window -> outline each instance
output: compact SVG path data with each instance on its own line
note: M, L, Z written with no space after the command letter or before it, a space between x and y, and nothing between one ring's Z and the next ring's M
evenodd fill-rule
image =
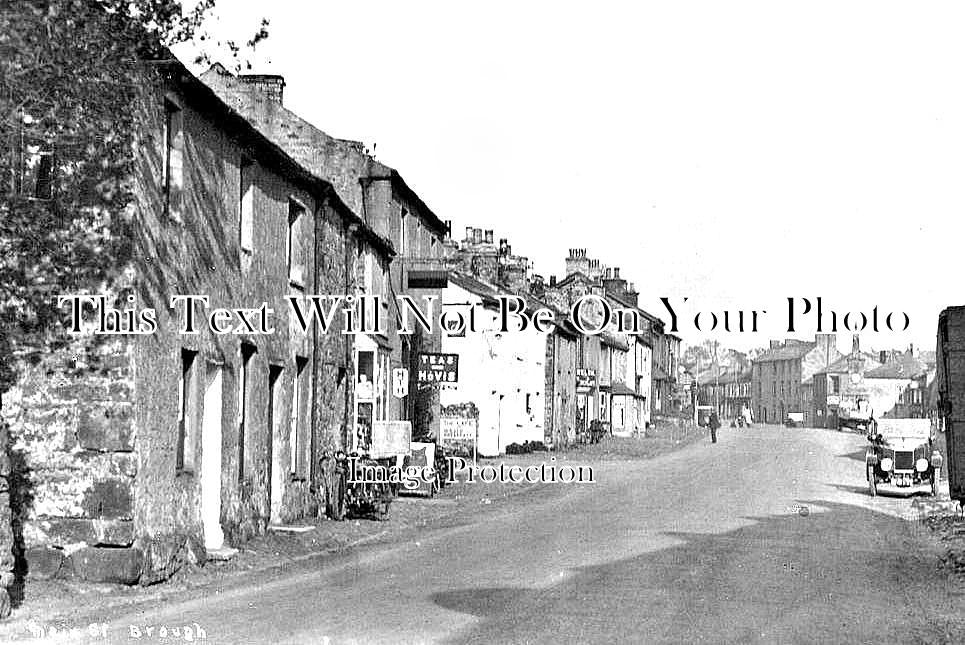
M241 362L238 379L238 451L239 456L238 463L239 481L243 480L246 470L246 443L249 439L247 429L247 405L250 393L251 360L256 351L255 346L242 342L241 349Z
M830 394L839 394L840 390L840 377L836 375L832 375L830 378Z
M302 238L302 226L304 219L305 207L295 199L289 199L288 232L286 249L288 276L290 282L293 286L304 287L304 246Z
M31 115L19 109L12 115L17 129L10 134L10 152L11 174L10 190L12 194L33 199L51 199L52 195L53 154L50 142L46 140L42 131L38 129L41 124Z
M52 185L53 155L52 151L39 145L27 145L23 161L20 193L24 196L37 199L49 200L52 196Z
M293 377L290 425L290 471L294 476L303 477L307 475L306 465L308 460L306 450L308 443L307 400L309 400L308 387L309 370L307 369L308 361L305 357L296 357L295 362L296 369Z
M171 100L165 100L165 146L164 169L164 185L166 213L169 217L180 220L181 214L181 201L183 186L183 150L184 146L183 127L183 117L181 108Z
M179 401L178 434L176 452L176 471L181 472L193 472L195 464L195 445L200 413L200 404L197 383L197 375L196 362L197 352L185 349L181 349L181 369L179 383Z
M254 223L254 191L252 177L253 161L246 157L241 157L239 172L239 244L241 252L250 256L253 251Z

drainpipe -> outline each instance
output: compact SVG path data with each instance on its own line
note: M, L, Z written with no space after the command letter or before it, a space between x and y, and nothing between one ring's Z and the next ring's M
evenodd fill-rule
M344 398L344 416L345 422L342 432L342 441L347 453L351 447L351 439L354 432L354 407L353 403L354 383L352 379L353 387L349 388L349 375L354 379L353 342L354 336L345 336L345 346L346 382ZM353 287L352 273L352 256L356 242L355 236L359 226L351 222L346 228L346 238L344 262L345 266L345 283L344 292L347 296Z

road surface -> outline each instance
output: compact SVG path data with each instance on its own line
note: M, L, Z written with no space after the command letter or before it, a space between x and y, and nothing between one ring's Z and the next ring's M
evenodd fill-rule
M955 622L962 614L962 595L936 570L938 547L919 523L908 521L912 500L867 496L863 476L864 437L831 431L757 427L743 430L723 428L717 445L705 442L654 460L595 464L595 484L575 486L566 495L499 514L483 523L441 530L406 544L364 549L341 561L266 583L110 618L111 634L119 640L130 626L201 624L210 643L690 643L801 643L964 642ZM146 636L135 642L163 642Z

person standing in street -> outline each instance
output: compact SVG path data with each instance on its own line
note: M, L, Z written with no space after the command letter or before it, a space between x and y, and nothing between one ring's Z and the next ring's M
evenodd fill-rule
M708 424L710 428L712 443L717 443L717 430L721 424L716 410L712 411L708 420Z

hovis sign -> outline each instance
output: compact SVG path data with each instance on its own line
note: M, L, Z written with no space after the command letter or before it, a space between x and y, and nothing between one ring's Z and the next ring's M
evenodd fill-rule
M430 353L420 353L419 358L417 380L419 384L448 383L456 383L458 379L458 354Z

